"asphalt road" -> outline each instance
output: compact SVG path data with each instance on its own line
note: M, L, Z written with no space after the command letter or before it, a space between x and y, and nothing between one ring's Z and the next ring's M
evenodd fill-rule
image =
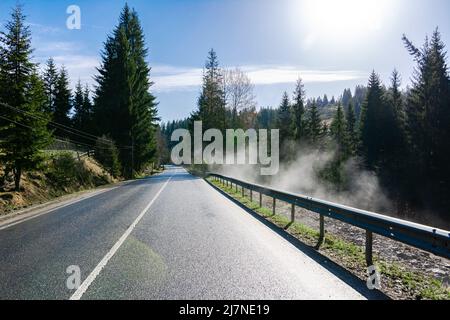
M171 167L159 176L132 182L9 227L0 226L0 299L291 299L357 299L374 298L373 293L367 290L364 283L310 250L304 249L301 245L242 208L203 181L190 175L181 168ZM82 287L77 290L68 290L66 269L70 266L80 266Z

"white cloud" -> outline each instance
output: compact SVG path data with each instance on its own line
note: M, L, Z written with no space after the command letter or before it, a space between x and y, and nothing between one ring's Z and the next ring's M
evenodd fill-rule
M49 41L47 42L39 42L38 46L36 51L45 53L52 52L72 52L78 51L82 49L82 45L78 43L74 42L66 41Z
M191 89L200 86L202 82L202 76L203 70L200 68L189 68L177 67L165 65L157 65L152 67L152 79L155 84L153 88L156 91L165 91L180 90Z
M252 81L255 85L264 85L288 83L294 83L300 76L305 83L324 83L353 80L364 78L365 74L361 72L349 70L310 70L292 66L256 65L254 66L243 66L241 67L249 76ZM152 78L155 83L154 90L159 91L190 90L200 86L202 82L202 74L203 70L200 68L193 68L177 67L165 65L160 65L152 68Z
M255 67L243 68L248 74L254 84L259 85L287 83L295 82L300 76L305 83L322 83L344 81L359 79L365 77L361 72L344 70L310 70L294 67L278 67L268 66L266 67Z
M97 56L77 55L72 55L68 54L66 55L62 55L52 56L58 68L64 66L68 71L72 87L76 87L75 86L79 79L83 84L87 84L92 87L95 82L93 78L97 73L96 69L100 64L99 58ZM45 64L48 57L41 57L36 59L40 64L40 68L42 71L45 67Z

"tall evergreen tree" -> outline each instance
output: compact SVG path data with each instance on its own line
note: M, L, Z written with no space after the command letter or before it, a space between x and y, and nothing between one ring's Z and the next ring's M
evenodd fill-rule
M342 162L346 160L351 154L351 150L349 138L348 127L348 123L345 118L344 112L342 107L339 103L337 110L330 127L330 131L331 135L337 146L337 158L338 162Z
M407 99L408 129L411 145L411 151L415 158L412 168L417 180L425 188L419 192L435 198L431 202L435 205L439 203L442 207L448 207L450 203L448 197L450 190L450 143L450 114L449 110L450 102L450 82L446 57L445 46L442 42L440 32L436 28L430 41L427 38L422 48L417 48L404 36L405 45L417 63L413 80L413 85Z
M347 128L347 124L344 113L343 107L339 104L330 126L329 132L335 147L335 151L334 158L320 174L324 178L335 185L340 190L344 186L346 178L344 167L345 162L351 155L350 143Z
M79 128L81 124L83 121L84 116L84 112L83 108L84 100L83 88L81 84L81 81L79 80L75 88L73 100L73 110L74 114L72 120L75 128Z
M357 149L358 145L358 136L355 111L353 105L353 103L349 103L346 113L347 133L348 133L350 152L352 154L354 154Z
M355 87L354 97L353 95L352 100L353 106L355 110L356 119L359 120L360 118L362 106L366 98L367 94L367 88L364 86L359 85Z
M91 92L88 85L85 85L85 87L83 91L83 108L85 118L83 119L82 123L82 130L90 133L94 132L93 123L93 105L91 101L91 97L90 96Z
M333 95L331 101L330 99L330 103L333 107L336 103L336 100L334 96Z
M206 130L212 128L223 130L225 130L227 124L226 121L225 98L223 88L223 77L221 69L219 68L219 64L216 52L212 49L208 52L208 56L203 77L203 82L202 91L198 101L198 111L193 116L193 120L201 120L203 123L203 128Z
M73 112L72 123L74 127L78 130L89 133L93 132L92 123L92 105L90 101L89 92L89 88L86 86L84 89L79 80L75 88L73 103ZM92 143L92 139L84 139L78 136L77 139L79 141L84 140L81 142L88 143Z
M342 96L342 101L341 101L344 108L348 108L349 103L352 101L352 94L350 89L345 89Z
M45 91L47 98L47 102L45 107L45 111L50 114L53 115L55 111L55 102L56 90L58 79L58 72L53 58L49 58L47 62L43 77Z
M327 97L326 93L323 98L323 106L325 107L329 105L328 95Z
M408 176L410 176L408 165L410 155L407 142L404 103L403 95L400 89L401 83L400 77L398 72L394 69L391 79L391 84L386 93L385 99L391 113L392 118L388 120L390 137L390 142L387 146L386 159L386 165L383 171L379 175L384 185L388 187L391 197L396 203L399 211L402 206L401 193L410 193L405 189L410 189L406 182Z
M295 89L293 98L292 107L294 119L293 123L294 125L294 136L296 141L299 141L305 134L305 121L304 117L305 111L305 92L303 83L301 77L297 81Z
M126 4L120 16L118 25L111 36L107 39L102 56L102 65L96 78L98 83L95 100L95 120L100 134L108 134L120 147L120 159L122 166L123 174L128 177L132 177L135 172L139 172L155 158L157 149L155 133L157 117L157 112L155 98L150 92L151 83L150 78L150 69L146 62L148 51L145 45L144 34L137 13Z
M404 108L404 101L402 93L400 90L401 82L400 76L396 69L392 74L391 81L391 85L387 93L387 101L393 114L392 139L393 149L392 156L398 160L403 158L407 151L406 126L406 116ZM400 163L395 170L399 170Z
M289 140L293 138L292 127L292 120L291 107L288 94L284 92L281 104L278 111L278 118L277 116L278 121L277 125L280 132L280 143L283 144Z
M72 107L71 103L72 95L69 85L69 79L67 71L63 65L59 73L56 84L55 91L53 121L61 125L69 127L71 125L71 121L69 115ZM68 137L68 132L58 128L54 130L56 135L62 137Z
M0 55L2 59L0 77L3 85L0 89L1 102L0 106L2 122L0 124L0 161L5 167L4 174L7 175L12 171L14 175L15 187L16 191L20 191L20 184L23 170L34 169L41 160L41 151L50 141L50 135L47 129L47 121L45 115L42 111L46 102L43 84L36 72L36 65L29 60L32 52L31 43L31 35L29 27L25 23L25 16L20 5L13 9L10 20L6 25L6 32L0 32Z
M307 120L307 135L309 142L315 145L318 143L323 133L321 121L316 101L314 99L309 109L309 112Z
M369 169L375 169L382 157L383 149L383 139L381 136L385 134L381 131L382 111L384 103L382 86L378 75L373 71L371 74L369 79L367 96L362 108L360 124L360 134L362 154Z

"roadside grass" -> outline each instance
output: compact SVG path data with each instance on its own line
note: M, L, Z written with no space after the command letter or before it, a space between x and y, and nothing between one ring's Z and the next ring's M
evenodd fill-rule
M374 263L381 274L382 278L382 291L390 297L400 299L450 300L450 289L445 287L442 282L425 274L414 271L410 271L403 265L382 260L379 256L373 255ZM315 248L319 242L320 235L319 231L298 222L291 223L290 219L286 216L278 213L273 214L272 209L265 207L260 207L259 203L250 200L248 195L242 196L242 191L226 185L211 178L206 178L209 182L226 193L246 207L255 212L278 227L283 229L293 236L309 246ZM365 257L364 248L355 244L340 238L338 236L327 233L318 251L332 260L355 274L365 282L367 275L367 268Z

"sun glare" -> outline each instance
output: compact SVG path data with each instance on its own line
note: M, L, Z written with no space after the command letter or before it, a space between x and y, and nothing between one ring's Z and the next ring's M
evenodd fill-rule
M369 31L377 31L382 29L383 25L383 17L385 17L390 4L393 1L387 0L302 0L300 4L301 19L303 26L307 28L308 33L327 41L332 40L341 42L347 40L354 40Z

